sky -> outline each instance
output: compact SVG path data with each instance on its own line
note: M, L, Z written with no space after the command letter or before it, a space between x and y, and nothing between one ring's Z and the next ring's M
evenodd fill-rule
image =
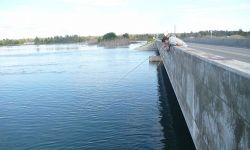
M99 36L109 32L114 32L117 34L129 33L129 34L152 33L174 32L174 26L176 26L176 32L194 32L204 30L237 30L250 31L250 0L164 0L0 0L0 39L10 38L9 39L29 38L71 35L75 35L88 36L88 35Z

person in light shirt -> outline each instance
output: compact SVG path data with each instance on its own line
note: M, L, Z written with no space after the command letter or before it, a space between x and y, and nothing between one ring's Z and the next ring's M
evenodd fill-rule
M162 43L164 43L164 47L168 49L166 50L169 51L171 46L178 46L187 47L187 44L185 42L178 38L173 34L168 33L164 33L164 37L162 39Z

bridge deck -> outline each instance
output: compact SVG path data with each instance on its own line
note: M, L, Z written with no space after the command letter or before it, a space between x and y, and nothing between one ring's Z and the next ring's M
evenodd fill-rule
M243 48L239 48L226 46L220 46L204 44L192 43L187 43L189 48L193 48L194 49L203 51L209 53L221 56L227 58L233 59L245 62L250 63L250 49Z

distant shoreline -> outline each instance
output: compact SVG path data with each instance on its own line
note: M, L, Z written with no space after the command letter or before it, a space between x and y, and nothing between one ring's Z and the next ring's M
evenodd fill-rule
M113 40L115 41L111 41L99 42L101 43L90 41L84 42L80 42L64 43L57 43L41 44L36 44L32 43L26 44L21 44L5 45L0 45L0 47L4 47L25 46L31 45L35 46L46 45L60 45L73 44L77 44L93 46L95 45L95 46L108 48L123 47L127 47L131 44L141 43L139 42L141 41L125 41Z
M119 47L128 46L128 45L133 43L137 43L137 41L148 41L148 40L153 38L154 34L136 34L130 35L126 33L122 35L116 35L115 33L111 32L101 36L82 36L74 35L68 36L70 35L62 36L56 36L52 37L42 38L37 37L33 39L4 39L0 40L0 46L11 46L30 45L42 45L61 44L66 44L83 43L89 45L94 45L106 47ZM114 37L108 37L112 35L113 33ZM105 35L110 35L108 36Z

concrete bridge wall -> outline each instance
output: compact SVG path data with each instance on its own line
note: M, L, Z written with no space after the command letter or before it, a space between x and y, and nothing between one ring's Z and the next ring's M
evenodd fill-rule
M229 46L245 48L250 48L250 39L237 39L221 38L211 38L213 39L209 38L185 38L184 40L185 42L189 42L205 44L211 44L216 45Z
M155 44L159 51L176 95L196 148L204 150L209 149L214 150L229 149L250 149L250 64L245 63L234 60L229 60L224 58L194 50L188 48L174 47L168 52L162 48L161 42L156 42Z

